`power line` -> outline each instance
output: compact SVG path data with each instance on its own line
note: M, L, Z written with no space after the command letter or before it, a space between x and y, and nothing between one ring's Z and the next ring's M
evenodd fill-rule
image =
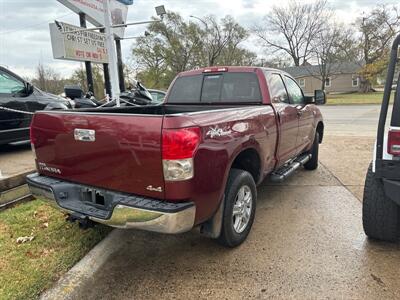
M74 14L74 12L72 12L61 16L55 17L49 20L34 24L29 25L25 25L20 27L19 28L8 31L0 32L0 34L8 34L16 32L21 31L27 28L36 27L40 25L46 24L56 19L58 19Z

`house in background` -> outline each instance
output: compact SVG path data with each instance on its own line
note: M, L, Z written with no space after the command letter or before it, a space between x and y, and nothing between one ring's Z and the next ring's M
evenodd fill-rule
M359 91L360 87L360 79L358 73L361 68L360 64L348 62L344 63L334 64L328 67L330 70L330 74L325 82L325 91L328 93L346 93ZM303 66L298 66L285 68L283 70L291 75L296 79L300 86L306 94L312 94L316 90L321 89L322 85L322 79L319 65L305 65Z

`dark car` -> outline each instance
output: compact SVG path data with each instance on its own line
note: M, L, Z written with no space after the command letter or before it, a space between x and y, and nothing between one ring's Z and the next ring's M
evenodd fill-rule
M39 110L64 109L72 108L70 101L49 93L43 92L12 72L0 66L0 145L20 141L29 140L29 128L32 117L32 113Z
M166 95L166 92L164 91L153 89L148 89L148 90L151 95L155 104L161 104L163 102Z

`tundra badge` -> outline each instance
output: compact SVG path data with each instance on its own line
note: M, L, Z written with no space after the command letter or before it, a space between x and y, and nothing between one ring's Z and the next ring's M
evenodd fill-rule
M76 128L75 130L74 128L74 136L75 140L80 141L91 142L95 141L95 130L85 129L80 129Z
M61 170L60 169L55 167L47 166L46 163L40 162L38 162L38 166L39 170L44 171L51 172L49 173L61 174Z

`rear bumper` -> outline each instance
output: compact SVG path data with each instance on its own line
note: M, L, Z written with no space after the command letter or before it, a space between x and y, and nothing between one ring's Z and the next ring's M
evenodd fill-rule
M63 181L53 178L40 175L36 173L27 176L27 182L33 195L46 198L53 204L66 212L83 219L87 218L96 222L119 228L133 228L156 232L172 234L180 233L188 231L193 228L195 219L195 206L192 202L176 203L171 203L148 198L105 190L95 188ZM103 205L89 201L87 195L100 195L104 201Z

